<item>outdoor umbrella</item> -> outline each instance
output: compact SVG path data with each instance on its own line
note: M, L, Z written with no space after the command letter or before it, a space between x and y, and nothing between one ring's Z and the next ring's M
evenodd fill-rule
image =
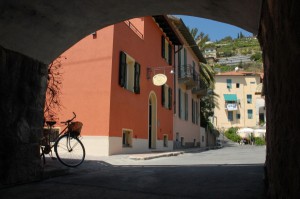
M255 131L251 128L242 128L238 130L237 133L241 138L247 138L251 135L250 134L254 132Z
M254 137L264 137L266 132L266 129L255 129L254 132Z

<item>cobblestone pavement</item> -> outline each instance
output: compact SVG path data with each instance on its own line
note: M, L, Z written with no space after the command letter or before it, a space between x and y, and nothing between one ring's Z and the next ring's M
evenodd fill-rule
M253 199L258 198L264 198L263 169L263 165L265 160L265 147L231 145L220 149L201 151L194 150L186 152L177 156L163 157L147 160L134 160L129 158L130 155L117 155L109 157L90 157L78 168L72 169L61 166L58 162L49 159L45 169L49 171L45 176L45 180L38 182L11 187L0 190L0 194L2 199L27 198L48 198L50 199L71 198L141 198L215 198L219 199L249 198Z

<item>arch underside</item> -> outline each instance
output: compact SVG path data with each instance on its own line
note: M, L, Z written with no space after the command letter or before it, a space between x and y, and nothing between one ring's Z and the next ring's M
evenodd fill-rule
M4 0L0 2L0 46L21 53L44 63L49 63L74 44L87 35L95 31L107 26L130 18L153 15L167 14L188 15L206 18L226 23L240 27L257 35L261 9L261 0L191 0L187 1L179 0L166 1L156 0L116 0L112 1L94 0L76 0L70 1L66 0L54 1L49 1L29 0L25 1L9 0Z

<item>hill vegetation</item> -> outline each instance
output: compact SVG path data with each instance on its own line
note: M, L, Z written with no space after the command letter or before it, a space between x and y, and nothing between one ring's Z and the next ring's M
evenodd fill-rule
M216 63L215 68L220 68L221 72L230 71L235 70L233 69L237 66L243 70L245 71L258 72L263 72L262 56L262 52L258 41L255 37L244 37L241 32L236 39L231 38L233 37L228 36L214 43L210 42L206 45L205 45L204 49L207 48L211 47L216 49L217 53L217 59L227 58L235 56L246 56L250 58L251 62L243 63L241 62L237 65L233 65L217 64Z

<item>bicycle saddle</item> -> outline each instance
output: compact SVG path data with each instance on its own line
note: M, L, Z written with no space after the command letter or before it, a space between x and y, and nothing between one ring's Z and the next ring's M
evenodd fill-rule
M46 124L50 126L52 126L56 124L56 121L46 121Z

